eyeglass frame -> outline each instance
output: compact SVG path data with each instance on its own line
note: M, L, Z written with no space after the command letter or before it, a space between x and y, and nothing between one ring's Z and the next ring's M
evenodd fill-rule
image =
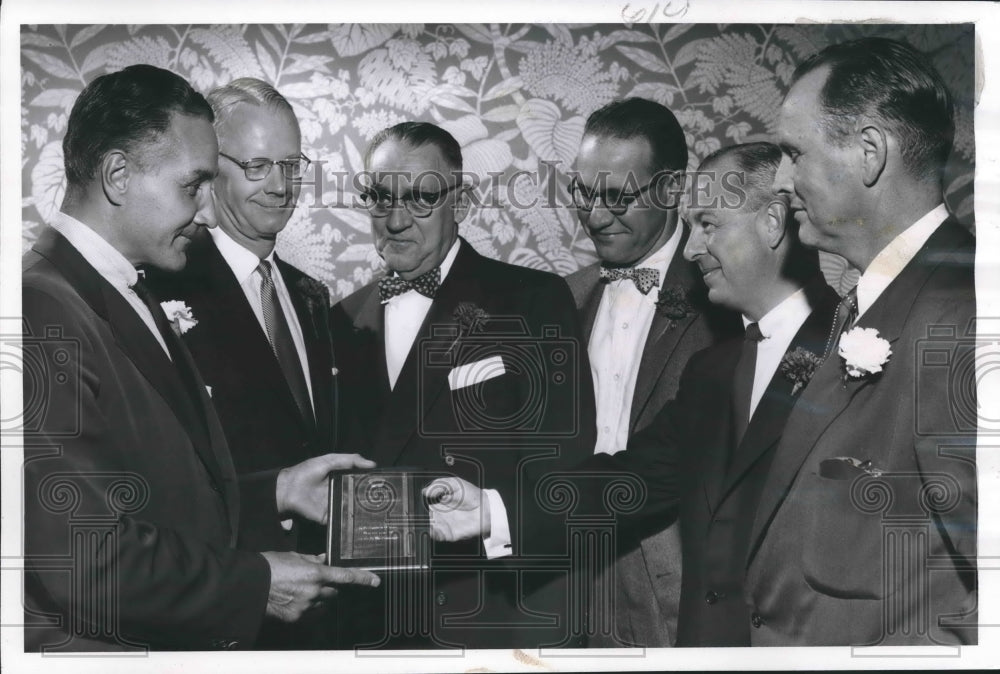
M583 206L578 203L575 195L578 191L582 194L584 188L581 184L578 176L573 176L567 189L574 207L589 213L592 212L599 198L605 209L613 215L618 216L624 215L628 211L632 204L637 202L639 198L653 187L666 175L674 176L678 171L658 171L644 186L633 192L619 193L617 201L613 204L609 204L606 199L606 192L593 194L593 198L590 206ZM624 198L631 199L626 204L621 203Z
M425 213L414 212L413 208L415 204L412 192L410 194L397 197L391 194L386 194L389 201L384 213L377 213L372 209L378 205L376 201L370 206L365 199L365 195L374 193L379 194L372 185L361 192L360 196L364 206L373 217L387 217L395 207L396 203L402 203L403 207L412 215L417 218L425 218L430 216L436 208L443 204L443 198L453 191L463 189L467 186L463 183L455 183L438 192L433 193L437 203L428 207Z
M218 154L228 159L237 165L242 169L247 180L254 182L259 182L267 179L273 169L274 165L281 165L282 176L286 180L294 180L300 178L302 173L306 171L313 164L312 160L302 153L294 159L287 159L275 160L265 157L256 157L242 161L219 150ZM265 174L258 178L251 177L247 172L252 169L251 164L257 162L267 162L267 170ZM301 166L299 175L288 175L286 168L290 170L296 162Z

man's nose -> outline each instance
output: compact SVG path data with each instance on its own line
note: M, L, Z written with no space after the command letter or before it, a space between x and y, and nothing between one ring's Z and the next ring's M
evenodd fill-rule
M270 194L283 195L290 191L292 187L292 179L285 176L285 169L279 164L274 164L264 180L264 190Z
M586 224L593 229L603 229L613 223L615 217L610 211L604 203L602 199L596 199L591 211L586 216Z
M389 212L386 218L386 225L389 232L394 233L401 232L409 228L412 223L412 216L402 203L398 201L390 206Z
M704 236L700 227L692 226L690 229L688 239L683 251L684 258L689 261L693 261L698 257L706 252Z
M217 223L215 212L215 202L214 193L211 187L207 183L199 188L198 195L197 210L193 219L194 224L210 228L214 228Z
M791 160L787 155L783 154L778 168L775 174L772 189L773 193L792 195L794 190L793 175L793 169Z

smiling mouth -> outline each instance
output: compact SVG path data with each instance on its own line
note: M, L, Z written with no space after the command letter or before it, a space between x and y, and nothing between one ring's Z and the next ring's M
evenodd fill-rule
M703 269L700 270L703 278L707 278L711 274L722 269L719 267L713 267L715 268Z

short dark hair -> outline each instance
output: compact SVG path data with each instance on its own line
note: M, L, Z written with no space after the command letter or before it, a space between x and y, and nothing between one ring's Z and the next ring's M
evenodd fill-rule
M747 198L745 209L754 211L760 208L775 195L773 188L774 179L781 161L782 155L779 146L766 142L754 142L720 148L707 156L700 164L698 170L703 171L722 160L730 159L736 164L736 170L744 175L743 185Z
M591 114L586 121L584 136L590 135L623 139L642 138L649 142L653 155L653 172L665 170L682 171L686 169L688 160L688 150L684 132L674 114L666 107L656 102L640 98L629 98L609 103Z
M115 148L131 151L139 144L151 142L167 129L174 113L203 117L211 123L214 119L212 109L202 95L193 89L186 80L172 72L146 64L128 66L120 71L98 77L85 87L75 102L70 114L63 144L65 170L69 187L82 187L95 177L99 165L108 151Z
M371 141L366 149L364 156L364 164L367 169L370 165L370 159L377 148L388 140L394 140L405 143L411 147L418 148L428 145L432 145L438 148L442 155L453 171L461 172L463 167L461 149L457 140L446 130L434 124L427 122L403 122L378 132Z
M826 114L824 121L830 141L837 142L852 130L856 118L865 115L879 119L897 136L905 165L913 177L925 177L941 171L951 150L954 134L954 115L951 94L937 71L925 57L908 44L887 38L870 37L832 45L812 56L800 65L793 74L792 85L808 73L825 66L831 69L820 94L820 103Z

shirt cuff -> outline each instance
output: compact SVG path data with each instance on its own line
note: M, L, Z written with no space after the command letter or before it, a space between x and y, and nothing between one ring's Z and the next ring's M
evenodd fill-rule
M483 538L484 546L487 558L493 559L512 555L510 531L507 512L500 494L495 489L484 489L484 493L489 502L490 512L491 535Z

